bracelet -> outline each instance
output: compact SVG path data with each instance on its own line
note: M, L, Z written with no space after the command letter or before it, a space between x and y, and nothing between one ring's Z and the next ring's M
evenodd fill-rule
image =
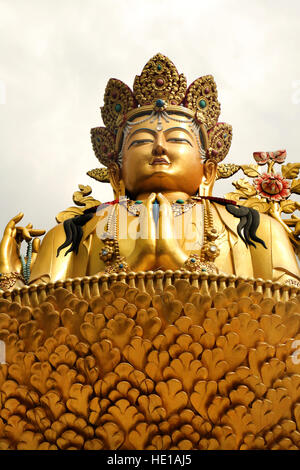
M124 257L119 257L117 261L115 261L115 263L107 265L104 271L104 274L121 273L126 272L126 273L130 272L130 269Z
M284 283L287 285L294 287L300 288L300 281L299 281L295 279L289 279Z
M19 279L23 281L24 283L24 279L22 275L16 272L13 272L9 273L0 273L0 290L7 290L14 286L17 280Z

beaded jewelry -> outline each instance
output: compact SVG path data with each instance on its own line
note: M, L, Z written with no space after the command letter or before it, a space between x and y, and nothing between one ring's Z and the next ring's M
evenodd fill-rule
M202 203L203 238L201 241L201 255L191 254L185 262L182 268L184 270L205 272L217 274L218 270L213 261L219 255L220 251L215 242L219 235L217 231L213 226L213 217L211 211L209 200L202 200L201 197L195 197L188 200L186 204L180 199L171 205L175 217L181 215L186 211L192 208L198 201ZM125 197L124 200L114 205L108 218L106 227L106 231L103 235L104 246L99 255L101 260L106 264L105 273L110 273L129 272L130 268L126 262L125 258L120 255L118 238L119 232L119 206L124 203L129 213L135 216L140 216L140 207L143 201L128 201Z

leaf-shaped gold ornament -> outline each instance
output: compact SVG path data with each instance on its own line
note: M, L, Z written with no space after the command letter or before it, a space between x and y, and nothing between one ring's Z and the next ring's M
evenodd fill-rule
M245 175L246 175L252 178L260 176L260 172L258 170L258 165L254 164L249 164L251 165L241 165L241 168Z
M219 164L217 167L217 173L216 180L226 178L228 178L236 173L240 168L240 166L238 165L233 164L229 163L231 164Z
M283 165L281 168L282 176L287 179L293 179L297 177L300 169L300 163L288 163L287 165Z
M247 179L243 178L240 179L232 183L236 188L238 190L244 194L246 198L250 198L248 197L253 196L256 194L256 191L254 187Z
M74 192L73 196L73 200L76 205L84 207L82 209L72 206L56 215L56 219L57 223L61 223L68 219L69 219L78 215L82 215L85 210L95 207L101 204L99 201L90 196L92 189L89 185L78 185L80 191Z
M300 179L296 179L292 181L291 186L291 192L293 193L300 194Z
M96 168L87 172L87 175L96 180L102 182L107 183L111 182L110 181L108 174L108 169L106 168Z
M250 207L256 210L261 213L266 213L269 211L270 207L270 203L269 203L264 200L260 199L257 197L250 197L250 198L246 200L241 202L241 204L247 207Z
M58 223L62 223L66 220L74 217L78 215L82 215L83 213L83 209L78 208L73 206L74 207L69 207L69 208L57 214L55 218L57 222Z
M244 202L239 200L244 199L245 201L246 197L245 194L240 191L235 191L233 192L227 193L225 194L225 198L231 200L242 203Z
M287 200L280 202L280 211L286 213L291 214L300 208L300 203L299 203L295 201Z

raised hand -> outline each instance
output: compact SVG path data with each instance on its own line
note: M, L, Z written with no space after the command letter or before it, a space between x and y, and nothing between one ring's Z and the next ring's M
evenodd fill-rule
M24 215L23 213L19 213L9 221L4 230L3 237L0 243L0 272L5 273L16 272L20 273L22 268L20 257L20 247L23 240L30 241L33 237L32 248L32 254L31 265L35 261L40 245L40 240L37 238L33 238L44 234L46 230L33 229L32 224L29 224L25 227L17 227L16 224L22 219Z
M160 193L158 194L152 193L146 201L140 215L140 225L139 236L136 240L135 248L132 254L127 258L129 266L135 271L139 270L168 269L175 269L182 265L188 257L181 247L175 234L174 225L174 218L171 206L168 200ZM156 223L153 211L153 204L156 198L159 203L159 212L158 223Z
M160 205L158 229L157 235L156 246L157 263L164 269L175 269L182 265L188 257L179 244L178 238L176 236L174 228L174 218L171 206L167 198L158 192L157 199Z
M139 233L135 244L135 248L132 254L127 257L127 261L132 270L138 271L139 270L150 270L154 268L156 256L156 229L153 214L153 204L156 198L156 194L152 193L147 199L143 206L140 216Z

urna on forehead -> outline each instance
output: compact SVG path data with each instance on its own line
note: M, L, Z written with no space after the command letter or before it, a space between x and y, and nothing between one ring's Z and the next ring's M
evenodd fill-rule
M104 96L104 104L101 110L102 119L105 127L98 127L91 129L91 138L94 151L100 163L108 167L113 162L117 162L123 138L123 130L134 123L139 116L141 120L156 119L158 128L162 125L163 120L171 117L179 122L183 120L188 122L192 125L197 125L200 129L201 142L207 159L212 159L217 163L224 159L230 148L232 136L232 129L229 124L218 122L220 111L220 104L217 98L217 90L215 82L212 76L208 75L198 78L188 87L184 74L179 74L174 64L165 56L159 53L149 60L143 69L141 75L136 75L132 90L120 80L112 78L108 82Z

